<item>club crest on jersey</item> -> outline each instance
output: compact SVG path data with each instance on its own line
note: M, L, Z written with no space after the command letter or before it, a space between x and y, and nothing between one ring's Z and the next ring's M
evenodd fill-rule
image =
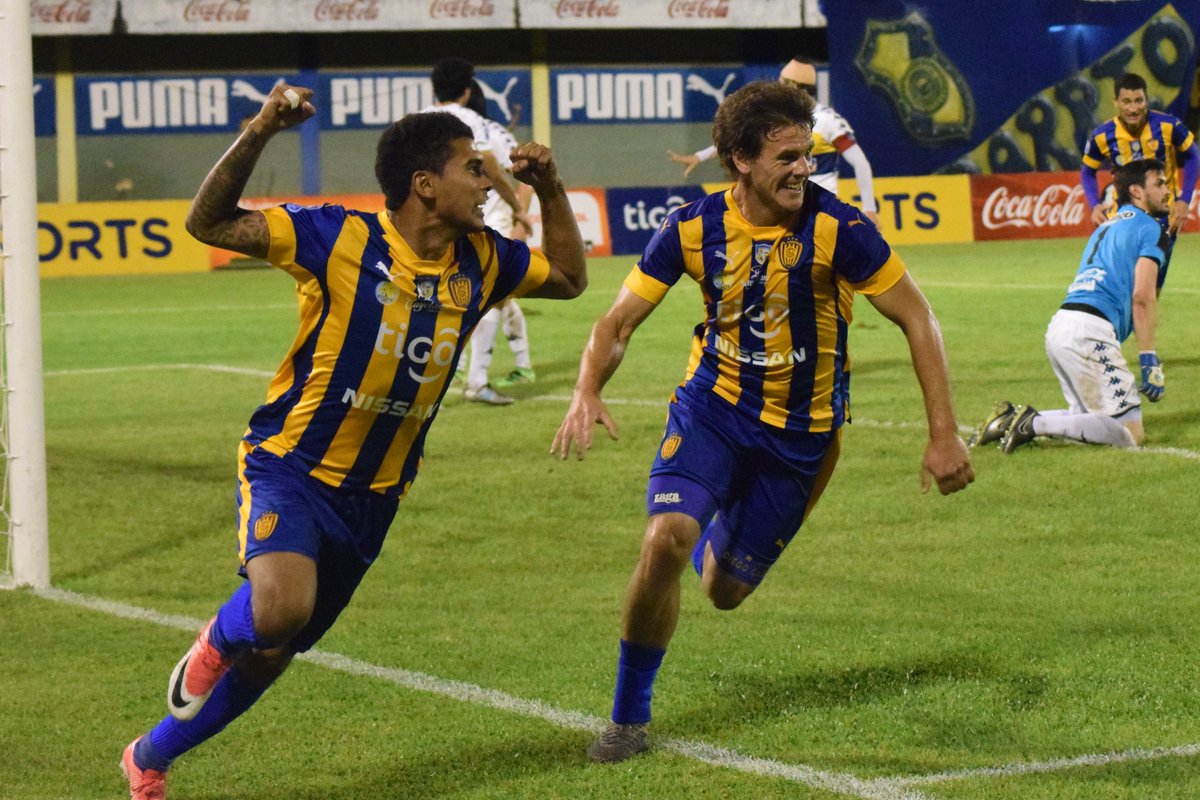
M270 511L261 515L255 523L254 530L255 539L259 541L265 540L271 536L276 529L279 517L276 512Z
M795 267L799 261L802 251L802 244L799 239L792 237L787 237L782 241L780 251L780 259L782 264L785 269L791 269Z
M380 282L375 289L375 296L379 303L383 305L389 305L394 303L399 299L400 293L399 287L390 282Z
M674 456L682 442L682 436L677 433L671 433L664 441L661 447L660 454L663 460L668 460Z
M773 244L769 242L754 242L753 255L755 264L761 266L765 265L769 256Z
M461 272L456 272L448 281L448 287L452 301L456 306L464 308L468 305L471 295L471 283L470 278Z

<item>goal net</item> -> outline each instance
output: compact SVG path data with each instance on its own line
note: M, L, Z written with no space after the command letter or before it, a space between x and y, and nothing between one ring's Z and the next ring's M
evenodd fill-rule
M41 343L40 287L37 247L36 182L34 140L32 55L29 2L0 0L0 262L0 324L0 523L0 586L49 587L49 569Z

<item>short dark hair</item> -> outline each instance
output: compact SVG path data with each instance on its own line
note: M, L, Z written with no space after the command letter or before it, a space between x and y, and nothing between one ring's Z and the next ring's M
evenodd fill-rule
M384 130L378 143L375 170L377 180L385 197L386 208L395 211L409 198L413 175L419 171L429 171L440 175L452 152L452 141L462 138L474 140L472 130L452 113L433 111L407 115Z
M473 79L470 86L471 92L466 102L465 107L475 112L481 116L486 116L486 99L483 94L482 89L478 81Z
M1143 186L1150 172L1165 173L1165 164L1159 159L1143 159L1133 161L1119 167L1114 172L1114 188L1117 205L1123 205L1131 202L1130 186Z
M1122 75L1114 84L1114 98L1117 97L1122 90L1137 91L1139 90L1148 95L1147 84L1144 78L1140 74L1130 72Z
M814 102L808 94L799 88L774 81L754 81L738 89L719 106L713 125L713 140L722 163L730 174L736 176L737 172L733 159L735 153L752 160L758 157L770 134L779 129L798 125L811 130L814 124L813 115Z
M471 85L474 78L475 68L471 62L455 57L449 57L438 61L434 66L431 73L431 80L435 96L438 102L447 102L457 100Z

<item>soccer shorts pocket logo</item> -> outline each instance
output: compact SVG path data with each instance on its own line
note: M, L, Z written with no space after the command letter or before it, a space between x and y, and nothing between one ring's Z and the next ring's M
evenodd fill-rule
M278 513L270 511L261 515L255 523L254 529L254 533L256 540L263 541L270 537L276 529L278 521Z
M672 433L663 442L660 453L663 460L668 460L675 455L682 441L681 435L677 433Z

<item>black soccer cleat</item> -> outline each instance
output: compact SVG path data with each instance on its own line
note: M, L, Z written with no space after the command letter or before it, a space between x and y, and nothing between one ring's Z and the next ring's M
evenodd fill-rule
M990 415L977 427L968 440L968 447L987 444L1001 440L1009 428L1016 416L1016 411L1013 405L1007 401L998 401L994 407Z
M1033 427L1033 420L1038 416L1038 412L1032 407L1027 405L1018 405L1015 410L1015 417L998 445L1003 453L1011 453L1017 448L1033 440L1036 436Z

